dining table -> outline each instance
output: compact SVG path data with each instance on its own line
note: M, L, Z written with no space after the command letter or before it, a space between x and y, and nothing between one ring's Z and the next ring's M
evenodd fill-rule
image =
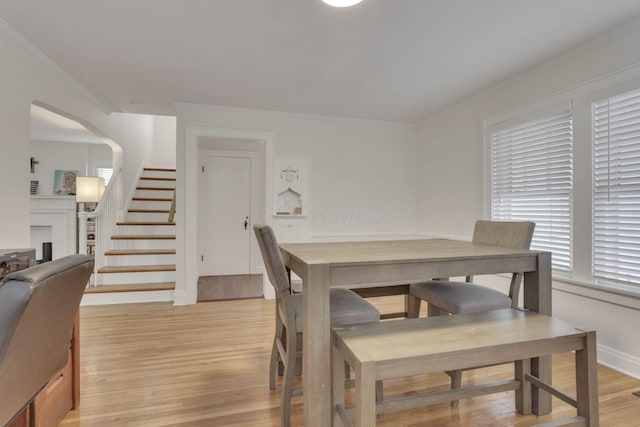
M431 279L474 275L524 272L523 297L523 308L548 315L552 315L551 286L551 253L546 251L526 250L448 239L418 239L340 242L282 243L280 247L285 265L299 276L303 283L303 409L305 426L319 427L330 426L332 422L331 410L332 398L330 306L329 290L333 287L351 288L403 285ZM546 392L534 386L531 395L533 412L541 416L551 412L551 396ZM547 383L551 384L551 356L544 356L532 361L532 373Z

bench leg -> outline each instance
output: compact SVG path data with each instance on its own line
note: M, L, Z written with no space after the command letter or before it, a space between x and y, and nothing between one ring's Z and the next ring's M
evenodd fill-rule
M531 413L532 410L531 405L532 394L531 393L531 383L526 380L526 375L531 373L531 359L526 359L524 360L519 360L514 362L514 367L515 371L514 376L520 383L520 387L515 390L515 401L516 409L518 413L527 415Z
M595 330L586 333L584 348L575 352L576 364L577 410L577 415L584 417L587 421L587 427L599 427L598 395L597 374L597 359L596 336Z
M360 366L355 368L356 372L356 390L355 394L356 414L356 421L355 425L358 427L366 427L375 426L376 422L376 380L375 363L371 362L360 363Z
M332 347L332 368L333 376L332 380L333 394L333 401L332 410L333 426L340 426L344 425L338 413L337 407L340 405L344 408L345 404L345 381L346 367L345 369L346 362L340 350L335 346Z
M446 372L450 377L450 390L456 390L462 388L462 370L454 370ZM454 400L450 402L450 407L459 407L459 400Z

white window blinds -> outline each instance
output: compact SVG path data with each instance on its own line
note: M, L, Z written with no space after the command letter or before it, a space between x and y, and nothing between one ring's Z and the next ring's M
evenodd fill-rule
M492 219L497 220L533 220L536 224L531 249L551 251L553 269L572 270L572 228L571 224L572 208L573 166L572 152L573 138L573 121L572 112L568 109L538 119L504 127L496 126L491 134L492 166Z
M593 257L593 274L595 278L630 283L640 284L640 89L591 104L592 105L593 141L593 196L594 232Z
M96 175L99 177L103 178L105 181L105 186L107 186L108 185L113 173L113 169L109 168L97 167L96 170Z

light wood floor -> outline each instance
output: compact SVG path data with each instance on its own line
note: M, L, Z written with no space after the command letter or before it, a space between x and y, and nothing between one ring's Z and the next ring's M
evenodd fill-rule
M257 300L206 302L191 306L175 307L167 303L81 307L81 406L67 416L60 426L279 426L279 390L269 391L267 373L274 323L274 302ZM388 415L377 425L386 426L526 426L575 414L574 409L554 398L554 414L545 417L521 416L515 413L512 392L461 401L457 409L444 404ZM640 399L631 394L640 390L640 382L604 367L599 367L599 381L601 426L640 426ZM385 382L385 396L396 394L447 388L448 376L437 373ZM574 368L571 354L554 356L553 366L554 383L574 394ZM508 378L512 372L509 365L464 373L465 384L482 382L485 378ZM401 301L400 297L387 297L375 301L384 311L398 311ZM302 425L302 397L295 397L292 412L293 425Z

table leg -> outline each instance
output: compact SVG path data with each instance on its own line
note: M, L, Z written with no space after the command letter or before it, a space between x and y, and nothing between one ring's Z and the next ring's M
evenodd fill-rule
M585 417L587 421L587 426L592 427L599 426L598 394L597 373L597 362L596 331L591 331L586 333L584 349L575 351L576 365L577 407L577 415Z
M538 258L537 269L533 272L526 272L524 275L524 304L525 308L551 316L552 312L551 296L552 290L551 259L551 252L538 252ZM537 387L532 386L532 411L538 415L544 415L551 412L551 395ZM547 384L551 384L551 356L543 356L531 360L531 373Z
M327 265L316 265L308 266L304 276L303 309L303 395L304 426L331 427L331 350L330 333L329 270Z

